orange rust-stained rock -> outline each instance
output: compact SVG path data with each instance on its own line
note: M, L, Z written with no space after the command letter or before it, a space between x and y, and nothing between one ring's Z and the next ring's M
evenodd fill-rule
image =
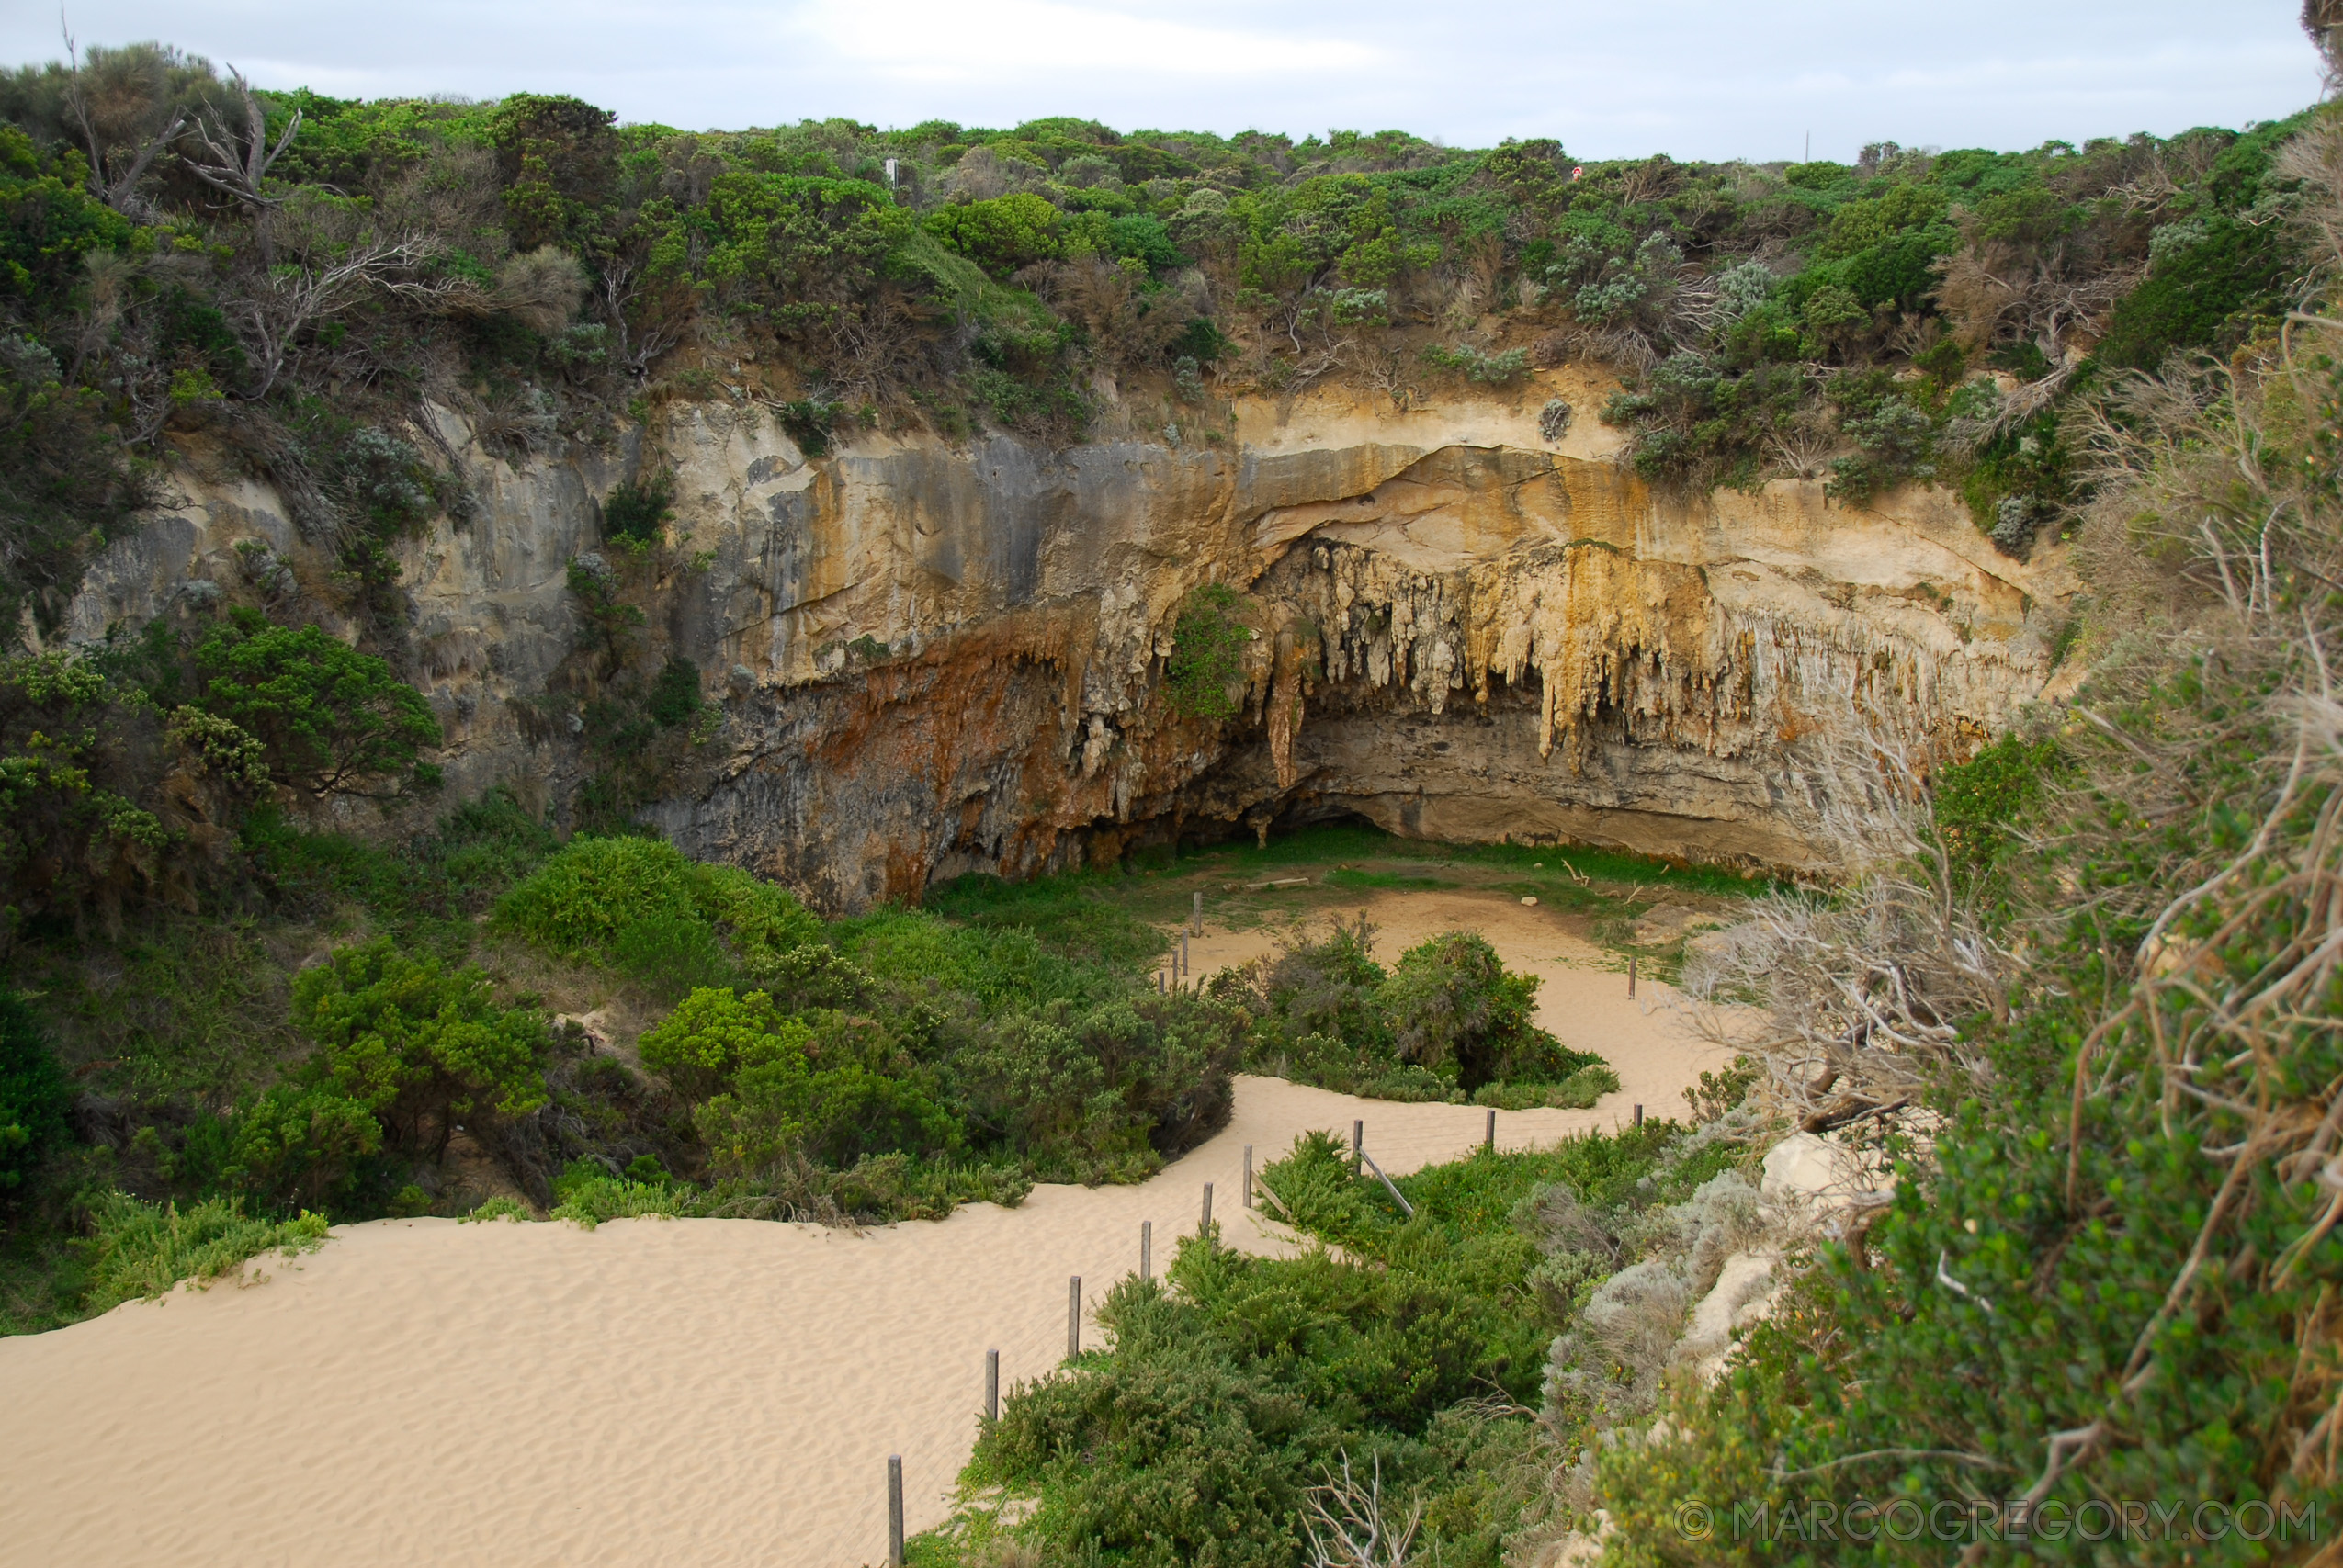
M747 864L843 908L916 896L928 880L981 869L1013 874L1118 855L1152 837L1342 810L1438 838L1568 837L1692 857L1824 866L1806 749L1846 714L1923 745L1970 745L2041 691L2051 669L2043 619L2074 586L2054 545L2025 564L1998 554L1949 494L1919 491L1852 510L1794 480L1693 502L1655 495L1614 460L1616 434L1585 421L1553 445L1536 428L1545 397L1601 398L1576 367L1518 391L1405 410L1326 389L1277 404L1240 401L1221 442L1172 444L1126 410L1103 421L1118 437L1053 452L992 434L958 445L868 434L813 462L754 411L677 405L640 439L674 476L678 513L640 658L691 660L723 717L645 818L696 853ZM598 547L593 503L625 470L595 453L512 466L446 413L434 415L478 508L401 547L415 671L450 738L443 765L459 795L505 782L559 812L582 774L574 727L548 689L579 638L568 563ZM105 552L68 612L68 637L88 643L165 609L194 578L245 592L257 544L330 604L331 552L299 536L280 499L257 480L188 470L178 504ZM1158 695L1180 604L1208 581L1238 590L1251 628L1244 710L1222 723L1179 716Z

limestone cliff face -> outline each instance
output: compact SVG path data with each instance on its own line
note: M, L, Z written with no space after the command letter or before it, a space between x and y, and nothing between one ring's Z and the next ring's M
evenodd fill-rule
M930 878L984 868L1016 875L1172 833L1354 810L1396 829L1444 838L1561 837L1698 858L1824 865L1801 749L1851 707L1910 738L1956 745L1995 728L2044 684L2051 655L2035 627L2071 586L2054 549L2026 566L1997 554L1952 497L1927 491L1851 510L1795 481L1688 503L1657 497L1612 460L1612 433L1585 419L1556 443L1540 436L1536 411L1554 394L1590 408L1600 385L1565 371L1509 403L1461 401L1403 412L1340 397L1237 407L1233 429L1200 445L1168 429L1049 453L999 435L958 446L872 436L812 463L754 409L685 408L638 438L675 473L680 545L648 593L652 652L689 658L725 717L649 817L691 852L743 863L843 908L916 895ZM544 690L579 637L566 566L597 543L594 500L625 471L622 449L513 466L484 454L451 419L441 423L475 500L471 514L405 547L412 673L443 715L450 784L466 792L504 781L557 810L579 774L570 720ZM332 622L330 573L267 489L194 464L183 475L184 502L100 561L75 604L68 635L85 642L211 591L190 581L309 596L302 611ZM1158 692L1180 604L1198 584L1217 580L1244 594L1251 642L1243 714L1219 724L1179 717Z

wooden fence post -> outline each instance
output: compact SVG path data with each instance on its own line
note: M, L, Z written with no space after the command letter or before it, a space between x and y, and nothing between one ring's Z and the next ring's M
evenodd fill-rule
M1485 1136L1485 1151L1493 1154L1497 1115L1496 1109L1488 1110Z
M1254 1167L1253 1145L1244 1145L1243 1153L1242 1206L1248 1209L1253 1208Z
M1633 998L1636 994L1638 960L1636 956L1631 955L1628 972L1628 998Z
M1199 1235L1208 1232L1212 1222L1211 1218L1213 1190L1213 1183L1207 1182L1203 1185L1202 1213Z
M1363 1120L1354 1120L1353 1145L1353 1166L1354 1179L1362 1173L1362 1159L1364 1148L1363 1130L1364 1126Z
M1143 1221L1140 1233L1140 1270L1142 1279L1151 1280L1151 1221Z
M999 1415L1000 1354L996 1348L986 1351L985 1363L985 1412L987 1422L997 1421Z
M889 1568L904 1568L904 1517L901 1455L890 1455L888 1461Z
M1080 1330L1081 1302L1081 1276L1070 1277L1067 1337L1067 1359L1070 1362L1080 1355Z

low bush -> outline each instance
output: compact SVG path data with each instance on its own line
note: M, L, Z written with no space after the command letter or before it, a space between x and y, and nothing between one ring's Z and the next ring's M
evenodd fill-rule
M231 1140L220 1179L274 1211L324 1211L330 1199L336 1198L360 1161L381 1151L384 1134L370 1105L330 1087L288 1083L277 1086L240 1110L230 1122Z
M1445 933L1409 949L1388 972L1371 956L1372 926L1334 924L1321 935L1289 942L1265 960L1214 977L1213 994L1245 1009L1252 1022L1246 1060L1251 1068L1338 1090L1406 1100L1463 1100L1495 1089L1495 1105L1591 1104L1610 1073L1597 1055L1569 1049L1532 1021L1538 978L1508 971L1487 940L1472 932Z
M1553 1083L1490 1083L1478 1089L1471 1100L1476 1104L1505 1110L1592 1108L1603 1095L1618 1092L1622 1086L1617 1074L1606 1065L1598 1063L1579 1068L1560 1081Z
M240 840L261 883L289 912L300 913L340 897L360 904L375 930L391 932L408 944L468 953L473 938L475 919L559 848L553 834L506 789L500 786L445 815L433 830L391 847L337 833L303 830L273 807L255 810L243 825Z
M1336 1506L1345 1464L1356 1483L1379 1482L1387 1528L1417 1518L1416 1560L1497 1568L1511 1535L1540 1508L1553 1456L1524 1406L1536 1399L1551 1330L1533 1280L1545 1254L1525 1212L1557 1183L1602 1202L1668 1185L1648 1181L1681 1134L1656 1124L1614 1137L1582 1137L1537 1154L1481 1155L1398 1179L1418 1212L1405 1220L1375 1179L1352 1177L1346 1149L1330 1134L1309 1134L1262 1177L1315 1238L1341 1247L1283 1260L1247 1257L1220 1247L1217 1232L1183 1240L1164 1280L1124 1280L1098 1310L1112 1344L1010 1394L998 1421L984 1429L962 1481L963 1509L949 1528L918 1543L929 1561L978 1564L1024 1553L1114 1564L1225 1563L1295 1568L1316 1562L1307 1524L1312 1500Z
M637 1048L645 1066L665 1076L687 1099L703 1100L715 1093L745 1066L761 1066L785 1055L801 1060L813 1031L802 1020L784 1015L764 992L751 992L745 998L728 988L695 988L661 1023L642 1034Z
M571 1221L590 1231L606 1220L640 1217L685 1217L696 1212L699 1195L691 1189L662 1182L640 1181L594 1173L556 1186L559 1201L549 1213L552 1219Z
M604 535L608 541L639 547L656 544L673 510L673 483L664 476L656 476L641 483L624 481L615 486L603 504Z
M793 949L824 941L823 926L790 893L735 867L691 861L662 840L635 837L579 837L498 901L497 924L564 957L613 963L646 985L672 995L695 984L718 984L737 965L753 971L779 963Z
M557 1184L551 1216L592 1228L606 1220L636 1217L745 1218L852 1224L944 1219L963 1202L988 1201L1013 1208L1029 1192L1032 1179L1013 1165L950 1160L921 1160L898 1152L862 1158L845 1169L828 1169L800 1158L767 1169L754 1179L731 1176L705 1186L613 1176L597 1167L573 1167Z
M1028 933L1049 948L1078 962L1134 970L1158 958L1170 945L1163 934L1119 903L1098 896L1104 879L1093 874L1075 873L1013 882L982 873L932 886L922 899L922 909L955 922L982 930L1018 930Z
M1511 349L1493 354L1474 344L1453 345L1428 344L1420 353L1425 363L1477 384L1506 385L1528 374L1529 355L1525 349Z
M802 1053L779 1055L742 1069L729 1093L716 1095L696 1111L696 1121L719 1174L756 1177L800 1156L836 1169L875 1156L900 1153L919 1158L945 1153L962 1143L961 1123L916 1080L893 1077L852 1060L817 1067Z
M443 1153L460 1116L524 1114L544 1100L542 1065L549 1043L546 1021L538 1010L500 1006L485 973L474 967L447 970L438 961L408 959L389 938L336 951L326 964L303 974L293 984L292 1021L320 1047L308 1071L380 1121L387 1141L402 1147ZM310 1114L342 1127L348 1117L311 1100ZM334 1148L347 1147L346 1131L331 1134Z
M946 1006L954 996L969 999L988 1015L1063 1000L1077 1002L1095 1001L1130 987L1131 976L1083 964L1020 928L973 929L920 911L891 909L839 923L833 931L839 950L899 1010L924 1002Z
M1226 1125L1233 1102L1230 1073L1239 1051L1237 1023L1222 1007L1192 996L1138 992L1081 1009L1063 1000L1000 1020L945 1058L945 1072L979 1144L1021 1153L1036 1170L1058 1180L1139 1179Z
M274 1250L290 1258L323 1244L328 1224L323 1215L305 1213L289 1221L247 1216L237 1200L210 1199L186 1207L145 1202L120 1191L106 1191L89 1201L90 1237L85 1243L87 1280L83 1307L91 1314L102 1313L128 1300L158 1298L182 1280L209 1281L235 1271L249 1260Z

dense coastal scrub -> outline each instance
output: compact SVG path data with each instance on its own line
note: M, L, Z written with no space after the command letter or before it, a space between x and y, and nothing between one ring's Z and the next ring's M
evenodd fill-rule
M1273 957L1213 976L1208 993L1244 1008L1252 1023L1248 1063L1256 1070L1344 1092L1400 1100L1463 1100L1520 1110L1534 1104L1584 1108L1620 1086L1616 1075L1593 1054L1569 1049L1532 1021L1537 977L1509 973L1487 940L1475 932L1454 932L1432 938L1403 953L1388 972L1371 956L1372 929L1363 917L1356 926L1335 924L1321 936L1291 938Z
M272 808L252 807L236 847L244 862L191 913L147 912L110 938L59 929L18 942L19 994L0 992L0 1198L9 1224L4 1285L11 1327L39 1328L322 1235L327 1222L428 1213L546 1213L588 1224L631 1214L815 1219L840 1224L945 1216L960 1201L1017 1202L1034 1181L1138 1181L1226 1123L1235 1068L1273 1069L1278 1024L1205 986L1161 987L1154 969L1167 939L1144 918L1151 873L1085 874L1012 886L983 877L938 887L932 906L825 921L780 887L642 837L555 837L504 793L447 813L435 829L394 848L295 829ZM1369 1044L1418 1077L1381 1090L1403 1098L1459 1098L1465 1063L1482 1093L1546 1099L1557 1072L1592 1062L1526 1023L1534 980L1510 974L1477 939L1452 939L1403 959L1377 998L1432 1028L1413 1047L1390 1030ZM1375 838L1341 829L1270 852L1355 854Z
M1373 1176L1353 1176L1345 1149L1330 1134L1309 1134L1261 1177L1321 1247L1289 1261L1248 1257L1220 1245L1219 1232L1184 1239L1163 1280L1124 1280L1098 1313L1114 1344L1011 1393L977 1444L954 1524L915 1543L915 1563L992 1563L1079 1556L1106 1563L1277 1565L1314 1562L1312 1534L1379 1485L1385 1525L1413 1521L1414 1546L1391 1559L1495 1566L1525 1521L1547 1514L1547 1440L1535 1416L1554 1332L1571 1314L1576 1283L1602 1277L1586 1252L1555 1239L1542 1215L1557 1202L1580 1203L1617 1224L1663 1213L1717 1175L1732 1148L1693 1145L1681 1128L1655 1122L1616 1135L1586 1135L1534 1154L1482 1154L1398 1179L1416 1213L1406 1219Z

